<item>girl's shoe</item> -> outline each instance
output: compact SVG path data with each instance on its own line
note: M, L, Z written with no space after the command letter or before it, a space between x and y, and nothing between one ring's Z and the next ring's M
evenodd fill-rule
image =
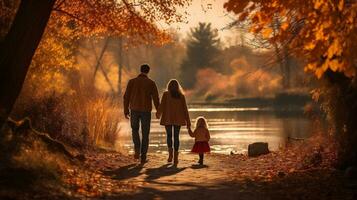
M201 159L197 162L201 165L203 165L203 159Z

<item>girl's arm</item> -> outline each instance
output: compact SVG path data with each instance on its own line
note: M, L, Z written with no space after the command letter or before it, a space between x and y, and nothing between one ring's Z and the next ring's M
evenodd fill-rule
M206 131L206 136L208 142L210 139L210 135L209 130Z

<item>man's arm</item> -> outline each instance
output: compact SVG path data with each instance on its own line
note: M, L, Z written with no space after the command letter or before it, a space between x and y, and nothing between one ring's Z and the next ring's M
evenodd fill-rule
M160 104L157 110L158 115L159 115L160 117L163 112L164 107L166 102L166 95L165 92L162 96Z
M128 83L123 97L124 107L124 115L127 117L129 114L129 110L130 98L132 90L132 82L130 79Z
M156 108L157 111L159 108L160 103L158 90L156 85L154 81L153 84L152 98L154 103L155 108Z

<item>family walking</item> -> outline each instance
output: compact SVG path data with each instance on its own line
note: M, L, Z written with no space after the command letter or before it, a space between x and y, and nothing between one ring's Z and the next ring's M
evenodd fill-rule
M207 123L205 117L200 117L196 120L195 129L193 132L191 129L191 122L184 94L182 89L178 81L174 79L170 80L167 86L166 90L163 94L160 102L159 97L159 93L155 82L148 77L150 69L149 65L145 64L140 67L140 74L135 78L129 80L124 96L124 113L126 118L130 120L135 153L134 156L135 159L141 159L141 163L147 162L147 155L149 143L149 139L151 119L152 104L154 104L156 111L156 118L160 120L160 125L166 126L165 127L167 137L168 155L167 161L177 165L178 163L180 141L179 139L181 126L186 126L189 134L191 137L195 138L195 142L191 152L199 154L199 164L203 164L204 153L210 152L210 148L208 143L210 136ZM141 141L139 132L141 126Z

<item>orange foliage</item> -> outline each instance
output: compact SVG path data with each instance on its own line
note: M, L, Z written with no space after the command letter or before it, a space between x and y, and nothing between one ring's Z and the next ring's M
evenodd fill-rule
M250 1L242 0L230 0L223 6L229 11L239 15L238 20L242 21L246 20L250 21L251 31L256 34L261 34L272 41L278 41L282 43L291 45L295 54L306 59L306 63L305 70L312 72L319 78L329 69L335 72L342 72L348 77L354 77L356 73L357 39L357 1L341 0L326 1L320 0L297 1L293 0L254 0ZM272 34L271 27L274 26L273 21L275 17L282 19L278 33Z
M182 16L175 11L178 6L184 6L188 4L188 0L175 0L167 1L145 0L132 1L128 0L123 0L119 1L115 0L103 0L99 1L95 0L76 0L66 1L57 1L51 20L64 21L74 26L85 34L90 36L97 35L126 36L132 39L143 39L148 42L164 42L168 39L168 35L167 35L155 25L159 21L163 21L170 23L180 20Z
M209 97L209 96L216 97L221 97L226 98L237 97L244 98L256 96L272 96L280 87L279 83L281 78L276 74L267 72L262 69L256 68L248 63L245 57L241 57L233 60L230 64L232 71L232 75L226 75L218 72L211 68L205 68L198 70L197 75L197 82L194 89L192 95L198 96ZM247 71L252 73L247 73Z
M27 77L27 81L33 85L39 85L35 89L41 87L48 91L54 90L63 91L65 82L64 77L70 71L77 70L79 66L76 62L75 54L78 48L78 41L83 38L120 37L124 36L131 44L144 43L148 43L159 45L166 43L170 40L170 35L156 25L158 21L163 22L170 23L181 20L182 16L176 12L177 7L188 5L189 0L173 0L167 1L145 0L65 0L57 0L43 36L41 42L31 63L30 72ZM15 0L9 4L8 0L0 0L0 25L5 25L0 28L0 38L6 34L16 13L20 0Z

